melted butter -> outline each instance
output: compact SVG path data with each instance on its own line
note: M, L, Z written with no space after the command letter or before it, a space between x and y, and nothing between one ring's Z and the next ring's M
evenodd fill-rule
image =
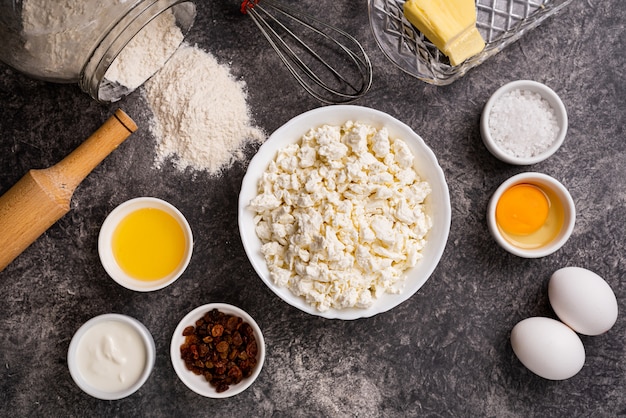
M116 260L121 269L134 278L147 281L157 280L167 277L177 269L183 260L186 246L186 241L183 229L177 220L170 214L160 209L152 208L144 208L132 212L121 221L114 232L112 240L113 253Z
M95 388L108 393L121 391L129 388L138 381L145 367L147 357L146 348L139 333L131 325L118 321L107 321L95 325L86 331L80 340L77 349L77 362L79 371L86 382Z

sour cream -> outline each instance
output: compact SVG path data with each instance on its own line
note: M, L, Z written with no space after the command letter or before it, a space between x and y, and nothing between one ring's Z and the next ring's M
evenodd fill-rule
M85 391L91 395L103 399L118 399L129 395L136 391L146 380L154 363L154 343L151 336L142 324L131 318L121 315L110 314L94 318L81 327L72 340L68 356L70 371L76 383Z

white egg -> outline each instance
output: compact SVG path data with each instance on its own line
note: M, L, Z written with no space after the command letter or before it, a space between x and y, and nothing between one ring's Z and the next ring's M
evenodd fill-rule
M542 317L531 317L519 322L511 331L511 344L514 352L523 365L536 374L546 379L555 380L562 380L570 378L581 370L585 361L585 351L582 342L577 334L567 326L554 319Z
M606 332L617 322L618 308L616 297L608 283L595 273L586 269L577 267L566 267L558 270L551 276L548 287L548 294L551 305L559 319L580 334L595 336Z

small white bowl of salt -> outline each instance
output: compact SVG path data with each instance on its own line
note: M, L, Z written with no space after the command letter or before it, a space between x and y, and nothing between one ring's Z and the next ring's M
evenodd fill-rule
M515 165L529 165L537 163L546 159L555 153L562 144L566 135L568 124L567 112L559 96L550 88L543 84L529 80L518 80L507 84L501 87L490 97L485 106L481 117L480 128L483 141L487 149L497 158L507 163Z

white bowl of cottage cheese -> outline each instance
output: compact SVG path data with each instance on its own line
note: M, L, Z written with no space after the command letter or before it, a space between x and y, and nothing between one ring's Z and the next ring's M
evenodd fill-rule
M239 228L244 248L256 272L269 288L287 303L305 312L326 318L349 320L368 317L390 310L408 299L424 285L435 269L445 249L450 227L451 213L449 194L444 174L433 152L410 127L387 114L370 108L348 105L336 105L315 109L294 118L274 132L260 148L250 163L239 196Z

